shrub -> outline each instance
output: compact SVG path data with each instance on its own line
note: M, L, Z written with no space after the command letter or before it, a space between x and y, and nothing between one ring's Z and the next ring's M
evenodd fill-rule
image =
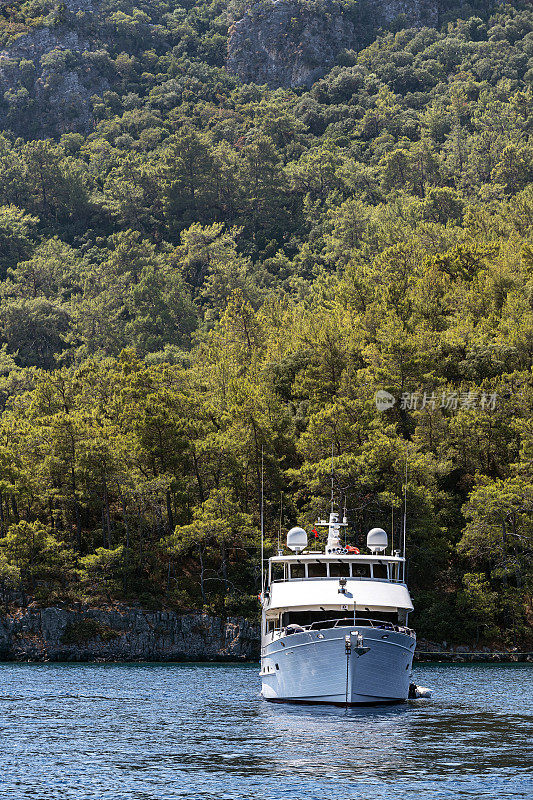
M120 635L119 632L104 624L94 619L90 618L67 624L65 629L62 635L61 640L63 644L83 644L91 640L99 638L104 642L106 642L116 638Z

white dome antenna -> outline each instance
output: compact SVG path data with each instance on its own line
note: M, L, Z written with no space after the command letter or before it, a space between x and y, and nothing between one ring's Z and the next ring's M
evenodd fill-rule
M300 527L294 527L288 531L287 538L287 547L294 552L299 553L307 547L308 539L306 531Z
M373 553L382 553L388 548L388 536L384 529L378 528L372 528L367 535L367 548Z

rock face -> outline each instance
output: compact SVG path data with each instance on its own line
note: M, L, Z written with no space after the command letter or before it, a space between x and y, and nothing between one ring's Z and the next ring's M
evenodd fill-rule
M155 612L115 605L111 608L95 608L80 604L76 609L50 607L42 609L32 605L22 606L22 597L18 596L9 613L0 614L0 661L55 661L78 662L101 661L107 662L156 661L258 661L260 648L260 624L239 618L225 619L201 613L178 614L166 611ZM477 650L470 645L449 646L420 639L417 643L414 661L522 661L533 662L533 652L503 651L485 647Z
M40 126L57 134L73 128L84 132L90 127L92 120L89 100L91 93L107 88L108 84L96 76L92 79L80 80L79 54L87 50L89 43L81 38L74 31L39 28L19 38L14 46L7 51L0 51L0 92L4 98L2 123L8 126L11 108L19 113L25 111L30 123L35 114L39 114ZM73 118L77 123L72 125Z
M351 46L354 38L354 27L351 21L342 15L337 7L333 14L327 14L313 3L299 0L276 0L256 4L248 12L230 31L227 65L228 70L237 75L245 82L265 83L272 86L308 86L333 65L337 54L340 50Z
M33 133L32 127L38 123L38 132L43 131L55 135L74 130L85 132L92 127L93 121L90 100L91 95L100 94L109 87L106 72L108 59L83 31L83 21L96 9L93 0L67 0L61 6L64 19L59 17L55 24L37 27L18 37L5 49L0 51L0 126L10 128L14 119L18 120L19 133L26 135ZM79 12L84 12L80 22L75 15Z
M438 21L438 0L378 0L371 4L365 0L358 5L358 11L334 0L261 0L250 8L243 18L231 27L228 45L227 69L245 82L265 83L274 87L288 87L309 86L328 71L334 64L337 56L342 49L356 49L371 40L380 25L387 25L401 16L405 26L435 26Z
M17 609L0 617L0 660L23 661L249 661L259 659L259 626L240 618L221 619L207 614L195 613L179 615L173 612L156 612L120 607L109 609L97 609L81 606L76 611L53 607L42 609L30 607Z
M404 18L405 27L418 27L423 26L434 27L438 25L439 9L444 3L437 0L381 0L377 4L377 13L379 17L380 24L385 25L389 25L400 17Z

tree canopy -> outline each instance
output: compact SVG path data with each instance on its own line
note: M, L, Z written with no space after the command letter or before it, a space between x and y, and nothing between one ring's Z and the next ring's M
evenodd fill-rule
M533 390L533 12L529 3L455 5L436 28L386 30L361 51L344 51L331 72L305 92L241 84L224 70L225 33L243 4L105 1L97 14L71 14L58 22L102 41L100 53L54 51L45 59L51 82L78 68L95 75L90 127L36 113L31 64L16 63L18 92L3 96L7 125L0 142L0 583L23 587L43 602L92 598L255 615L260 584L258 554L261 453L265 471L267 550L275 546L283 492L282 526L309 525L327 504L332 442L335 485L350 510L350 542L362 546L367 529L380 523L398 540L407 443L410 575L419 633L434 639L531 643ZM35 26L50 25L56 3L13 3L0 22L4 44ZM393 398L387 409L375 405L378 390Z

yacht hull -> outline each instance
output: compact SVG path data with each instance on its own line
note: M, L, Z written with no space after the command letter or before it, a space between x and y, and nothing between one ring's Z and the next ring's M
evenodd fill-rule
M404 702L408 696L415 640L408 634L379 628L357 625L319 630L306 631L264 640L261 662L262 694L264 699L273 702L318 703L341 705L372 705ZM348 640L350 648L345 647Z

